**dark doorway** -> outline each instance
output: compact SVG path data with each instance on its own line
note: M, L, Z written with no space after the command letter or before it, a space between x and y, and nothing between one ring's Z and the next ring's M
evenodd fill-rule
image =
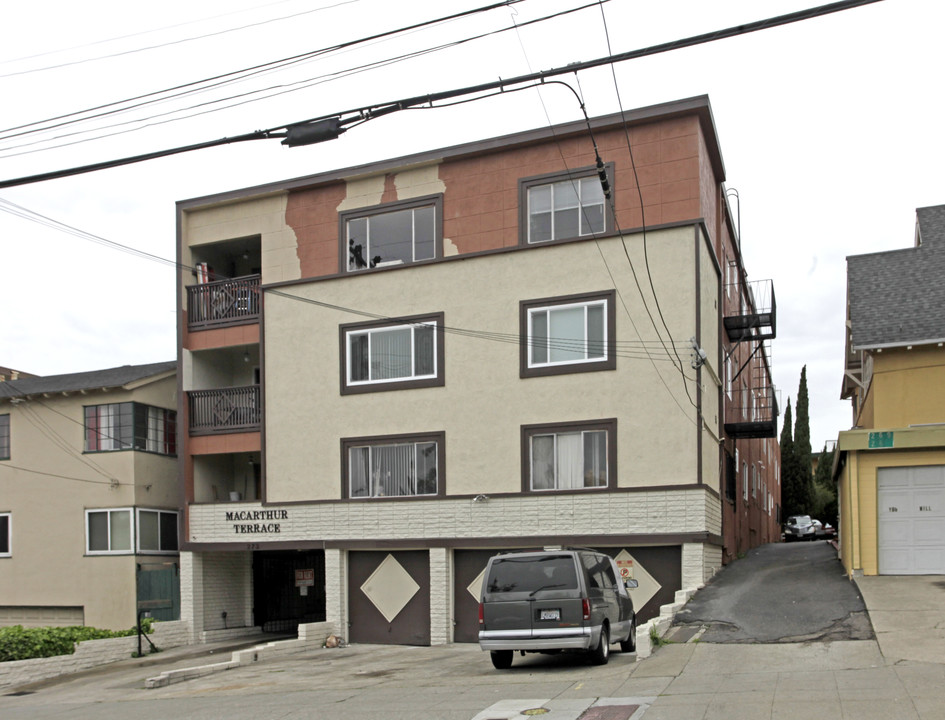
M259 551L254 553L253 562L254 606L254 622L265 632L295 632L300 623L317 622L326 620L325 599L325 569L324 552L319 550L299 551Z

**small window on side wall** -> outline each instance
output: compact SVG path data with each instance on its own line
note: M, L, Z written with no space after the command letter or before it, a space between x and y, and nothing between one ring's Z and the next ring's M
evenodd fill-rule
M174 511L153 510L139 509L137 513L138 531L138 551L144 553L178 553L178 513Z
M562 424L547 424L522 426L523 492L601 489L612 488L616 483L616 418L596 421L585 421Z
M7 460L11 458L10 418L10 414L2 414L0 417L0 460Z
M12 522L10 513L0 513L0 557L8 557L12 555Z
M443 361L444 357L443 313L367 323L344 325L340 327L341 357L341 393L346 394L424 387L440 386L444 384Z
M87 546L86 550L88 554L131 554L133 550L133 520L131 508L122 508L103 510L86 510L86 526Z
M344 212L340 214L341 272L351 272L407 264L442 257L442 196L429 196L410 200Z
M343 493L344 497L355 499L436 496L444 494L444 433L428 433L420 435L407 435L346 439L342 441Z
M596 166L594 166L523 179L519 185L520 233L522 244L532 244L600 235L612 231L612 223ZM613 162L606 166L608 177L613 178Z
M520 376L525 377L616 369L615 345L615 290L592 294L526 301L520 302Z

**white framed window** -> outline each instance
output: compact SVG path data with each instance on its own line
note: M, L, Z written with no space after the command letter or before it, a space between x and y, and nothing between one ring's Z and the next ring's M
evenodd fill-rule
M167 455L176 455L176 411L132 402L125 402L88 406L84 407L85 425L85 452L103 452L127 450L140 450Z
M742 474L743 496L743 500L748 501L748 496L749 472L747 463L742 463Z
M178 513L174 511L143 509L137 509L137 551L144 554L153 553L177 553L179 549L178 540Z
M613 369L617 366L614 348L615 322L614 291L601 293L520 302L521 344L521 365L520 372L522 377Z
M523 426L523 491L530 492L600 488L610 487L614 483L616 458L616 419L568 424L550 424Z
M343 212L340 217L341 226L343 270L349 272L405 264L434 259L440 255L442 212L442 196L431 196L364 209Z
M0 557L10 557L12 554L12 518L11 513L0 513Z
M524 179L520 181L520 206L523 210L521 228L524 244L531 244L584 237L606 233L609 225L604 192L595 166ZM613 163L607 165L607 175L613 178Z
M133 552L133 544L132 539L134 535L133 508L115 508L117 509L86 510L86 554L129 554Z
M415 436L391 436L384 438L363 438L343 440L344 496L353 499L443 495L443 452L444 437L441 432Z
M342 359L342 393L365 392L412 387L426 387L443 384L443 313L427 316L420 316L393 321L346 325L341 327Z

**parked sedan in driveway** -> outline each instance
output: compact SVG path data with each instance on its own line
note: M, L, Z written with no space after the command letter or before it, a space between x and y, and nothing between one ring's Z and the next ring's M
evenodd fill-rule
M809 515L795 515L789 517L784 529L784 538L786 542L801 540L812 540L816 538L816 528L813 521Z

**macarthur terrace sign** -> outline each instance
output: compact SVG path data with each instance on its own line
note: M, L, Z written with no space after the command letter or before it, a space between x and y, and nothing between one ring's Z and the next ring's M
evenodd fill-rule
M242 511L229 511L225 513L225 521L233 523L234 534L279 534L281 530L281 523L276 521L288 520L288 510L244 510Z

